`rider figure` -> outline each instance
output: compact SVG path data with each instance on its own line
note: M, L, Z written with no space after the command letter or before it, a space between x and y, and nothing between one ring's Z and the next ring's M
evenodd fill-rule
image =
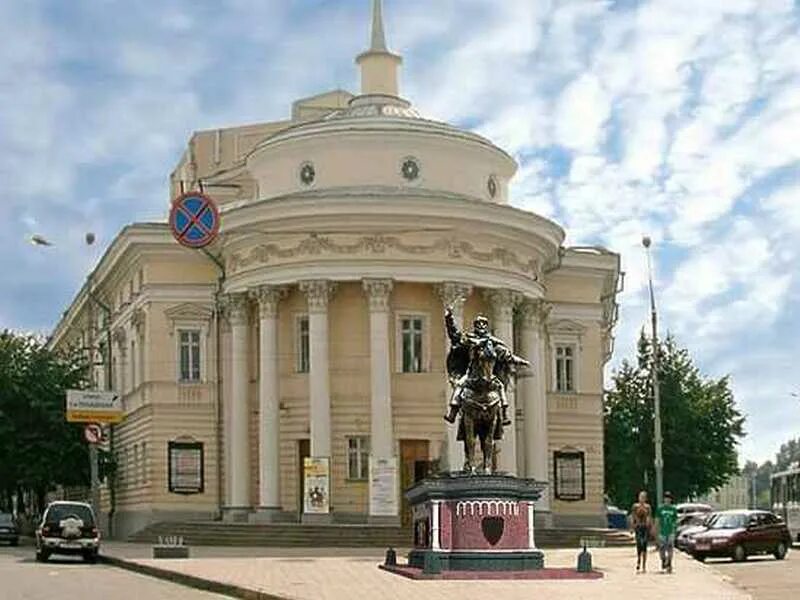
M476 390L488 388L500 395L502 412L502 422L504 426L512 424L508 414L509 406L504 384L494 373L494 366L499 361L506 361L513 365L528 365L527 361L514 355L503 341L491 335L488 319L480 314L473 322L473 331L468 333L460 332L456 326L451 310L448 306L445 315L446 330L452 346L462 346L469 352L469 365L464 375L455 380L451 379L454 388L449 404L449 410L444 419L453 424L461 407L463 388L468 387ZM493 360L486 360L486 356L491 356Z

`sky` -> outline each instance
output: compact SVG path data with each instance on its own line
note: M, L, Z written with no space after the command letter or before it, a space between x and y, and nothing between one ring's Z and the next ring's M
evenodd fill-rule
M401 91L423 115L479 132L510 152L521 165L512 188L512 204L558 221L566 229L568 245L602 245L620 253L626 275L613 366L633 354L635 341L648 316L643 233L653 237L656 293L662 330L671 332L710 378L729 374L738 403L748 419L741 457L761 461L772 458L781 443L800 433L800 377L795 364L800 353L800 148L800 0L384 0L388 47L404 56ZM292 100L335 88L358 89L354 57L368 46L369 0L70 0L7 0L0 3L0 283L0 327L49 333L108 243L125 223L166 219L169 176L192 131L287 118ZM53 248L35 247L27 241L34 232L54 242ZM99 240L90 248L83 241L87 230Z

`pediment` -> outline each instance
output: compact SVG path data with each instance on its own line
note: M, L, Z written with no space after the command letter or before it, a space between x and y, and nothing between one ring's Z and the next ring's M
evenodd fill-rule
M212 318L213 312L210 306L202 304L190 303L184 303L169 308L164 311L165 316L173 323L179 321L207 322Z
M548 334L562 334L580 336L586 332L587 328L586 326L574 320L563 319L550 322L547 325Z

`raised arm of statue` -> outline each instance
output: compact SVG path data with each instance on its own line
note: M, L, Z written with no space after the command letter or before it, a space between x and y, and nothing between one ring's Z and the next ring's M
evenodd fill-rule
M453 345L457 345L462 343L461 334L456 324L453 316L451 307L447 307L445 313L445 324L448 337Z

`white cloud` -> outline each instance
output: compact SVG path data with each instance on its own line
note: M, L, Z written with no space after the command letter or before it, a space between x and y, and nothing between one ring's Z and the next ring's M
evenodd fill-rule
M598 78L592 74L586 73L569 84L563 92L555 110L555 126L554 139L558 144L573 150L588 152L594 151L604 138L604 126L610 115L610 101Z

